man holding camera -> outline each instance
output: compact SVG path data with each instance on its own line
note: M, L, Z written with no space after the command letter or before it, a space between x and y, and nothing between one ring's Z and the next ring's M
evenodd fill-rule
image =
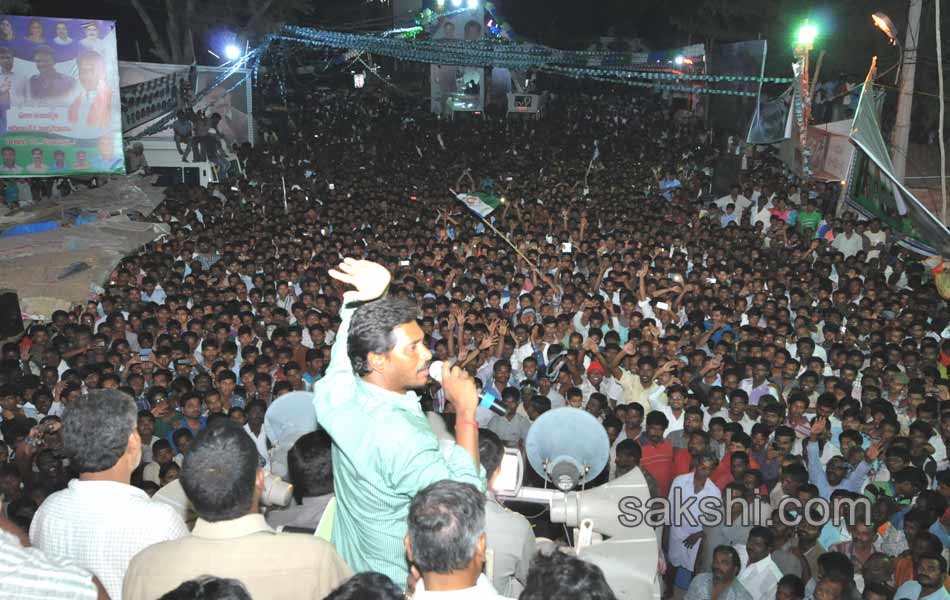
M427 384L431 353L425 345L416 304L384 296L392 276L383 266L371 262L348 258L329 274L336 280L357 288L344 294L340 325L326 375L314 385L316 414L320 425L333 439L334 487L338 504L332 536L333 544L354 571L376 571L387 575L400 586L406 585L409 572L404 546L410 502L419 490L439 480L449 479L474 485L484 493L486 482L479 466L478 431L475 416L478 398L474 380L458 368L443 367L442 386L447 399L455 405L457 445L444 454L413 390Z

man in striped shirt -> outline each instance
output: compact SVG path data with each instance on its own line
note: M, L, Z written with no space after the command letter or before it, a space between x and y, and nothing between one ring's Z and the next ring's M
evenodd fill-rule
M61 600L107 600L108 596L99 581L93 575L66 559L58 559L49 557L39 550L29 547L29 538L5 518L0 515L0 586L4 598L39 598Z

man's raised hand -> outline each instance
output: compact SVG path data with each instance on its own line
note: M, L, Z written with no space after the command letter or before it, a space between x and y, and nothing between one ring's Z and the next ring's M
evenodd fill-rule
M344 293L344 302L365 302L374 300L381 297L386 291L391 280L391 275L387 269L381 265L367 260L358 260L351 258L345 258L338 268L329 270L329 274L332 278L357 288Z

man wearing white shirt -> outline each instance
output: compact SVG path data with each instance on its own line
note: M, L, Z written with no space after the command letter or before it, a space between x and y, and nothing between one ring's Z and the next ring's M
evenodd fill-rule
M668 534L669 546L668 556L670 565L678 571L685 571L684 576L677 573L676 580L687 585L692 578L692 572L695 566L703 530L699 520L702 511L700 507L704 498L721 498L721 492L709 477L718 465L718 459L712 452L708 451L701 455L699 464L693 472L678 476L673 479L669 493L670 506L683 508L683 517L677 522L671 523ZM695 502L691 504L687 503L687 499L695 498ZM693 518L688 518L685 513L689 513ZM685 590L678 582L678 587Z
M746 197L739 193L739 186L733 186L729 194L722 197L715 201L715 205L719 208L724 211L728 204L734 204L737 221L741 223L743 212L751 206L752 202Z
M744 433L750 434L752 428L756 422L752 419L748 417L745 411L748 404L748 394L744 391L740 389L735 389L730 395L730 402L728 411L727 424L732 423L738 423L742 428Z
M721 418L729 422L729 417L728 409L724 407L724 394L721 388L717 389L711 389L707 396L708 406L703 408L704 418L703 428L708 430L710 421L714 418Z
M99 390L79 398L70 404L63 417L64 446L70 453L73 465L80 473L79 478L71 481L66 489L49 496L36 513L30 529L30 542L52 558L69 559L93 573L102 583L111 598L122 598L123 577L133 556L150 545L187 536L189 532L181 517L169 506L153 501L142 491L129 485L132 473L140 463L142 442L136 427L137 415L135 402L130 396L114 390Z
M497 600L502 599L489 584L478 582L486 560L487 537L485 531L485 498L473 485L443 479L420 490L413 499L409 507L408 530L405 540L407 556L421 575L422 586L417 586L413 596L414 600L447 599Z
M669 422L669 426L666 430L666 435L684 429L686 389L682 386L674 385L665 390L667 399L665 403L661 400L662 396L658 394L650 397L655 410L662 412L667 418Z
M761 195L757 198L752 199L756 203L751 206L751 223L754 227L758 223L762 223L764 231L768 231L771 224L771 210L773 206L770 200Z
M778 584L783 575L780 569L771 557L774 541L774 535L771 530L765 527L757 526L751 530L746 548L748 555L748 564L739 574L738 580L753 598L770 599L775 597Z
M843 254L845 258L849 258L855 255L864 249L865 244L869 244L868 240L863 236L856 233L853 229L853 224L850 220L846 220L843 227L844 231L836 236L832 243L832 247Z
M617 382L611 377L605 377L605 370L601 362L596 360L591 362L587 370L587 374L583 378L580 387L583 394L585 407L592 393L600 393L605 395L612 406L622 402L623 390Z

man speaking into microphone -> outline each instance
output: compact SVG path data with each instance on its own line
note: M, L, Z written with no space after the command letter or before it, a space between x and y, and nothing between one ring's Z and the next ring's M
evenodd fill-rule
M472 484L484 492L486 483L478 462L478 428L474 417L479 400L474 380L458 368L443 366L441 381L446 397L456 409L456 444L446 458L412 389L426 385L431 356L417 321L419 311L415 303L384 297L392 275L384 267L372 262L346 258L330 276L356 289L345 293L340 314L342 321L333 346L326 375L314 385L315 407L319 424L333 439L332 457L337 508L331 541L354 572L375 571L388 575L397 585L406 586L409 570L404 544L409 506L417 491L437 481L448 479Z

